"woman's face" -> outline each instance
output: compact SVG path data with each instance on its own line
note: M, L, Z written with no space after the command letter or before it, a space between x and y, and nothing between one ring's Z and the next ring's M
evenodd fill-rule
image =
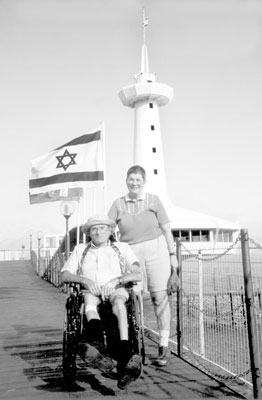
M130 194L134 196L137 196L141 194L143 190L145 183L145 181L140 173L134 174L136 173L131 173L128 177L126 181L127 187L129 191L129 195Z

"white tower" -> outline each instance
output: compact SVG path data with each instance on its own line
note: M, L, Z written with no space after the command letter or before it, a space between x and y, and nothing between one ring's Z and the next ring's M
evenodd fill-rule
M143 39L141 63L141 72L135 76L135 83L124 87L118 94L123 104L124 105L135 109L134 141L134 163L145 168L147 176L147 191L158 194L164 205L171 221L171 227L175 236L183 239L190 248L199 250L201 247L205 251L216 246L218 233L236 238L240 228L240 225L181 208L173 205L168 195L167 188L161 134L159 114L159 107L167 104L173 99L173 89L169 86L162 83L156 82L155 73L150 73L149 68L148 56L145 38L146 27L148 26L148 18L145 18L144 9L143 10ZM222 247L226 244L221 243ZM228 241L232 242L232 238Z
M144 9L143 10L143 40L141 62L141 72L135 75L135 83L124 87L119 93L119 97L124 105L135 109L134 139L134 164L138 164L146 170L147 178L147 191L158 194L165 203L168 201L165 170L161 134L159 114L159 107L167 104L173 99L173 88L165 84L156 82L156 78L155 73L150 73L149 68L148 56L145 38L145 31L148 24L148 18L145 18Z

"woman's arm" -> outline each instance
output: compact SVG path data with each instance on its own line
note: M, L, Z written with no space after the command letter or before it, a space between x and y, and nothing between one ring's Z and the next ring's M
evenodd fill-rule
M164 236L166 240L167 245L170 256L171 272L171 273L176 272L177 272L178 262L177 264L177 259L175 253L174 241L173 238L170 226L170 224L168 223L161 226L160 226Z
M178 263L177 258L175 254L174 242L170 226L170 224L168 223L161 226L161 229L166 240L170 258L171 274L168 281L167 288L168 295L170 295L174 292L179 289L180 285L180 282L178 274Z

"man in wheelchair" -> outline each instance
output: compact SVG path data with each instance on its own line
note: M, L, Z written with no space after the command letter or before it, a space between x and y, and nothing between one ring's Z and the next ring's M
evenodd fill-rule
M90 355L95 360L96 367L105 373L110 371L115 367L113 360L109 357L107 349L104 343L104 334L98 308L101 303L109 300L112 306L112 312L117 317L120 340L119 359L117 364L118 378L118 388L123 389L140 376L142 369L142 361L139 354L134 354L130 347L128 329L128 322L126 304L129 297L129 292L125 286L130 283L141 281L141 274L138 260L128 244L120 242L114 240L115 223L106 216L96 216L91 218L83 225L82 230L90 240L86 243L77 245L61 271L62 281L66 283L78 283L84 292L84 305L87 322L88 342L86 353L82 358L87 360Z

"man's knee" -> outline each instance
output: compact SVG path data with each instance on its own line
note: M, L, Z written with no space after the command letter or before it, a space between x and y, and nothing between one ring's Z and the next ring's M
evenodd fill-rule
M126 298L122 296L118 296L114 297L114 298L112 302L113 311L117 311L120 310L118 311L126 310Z

